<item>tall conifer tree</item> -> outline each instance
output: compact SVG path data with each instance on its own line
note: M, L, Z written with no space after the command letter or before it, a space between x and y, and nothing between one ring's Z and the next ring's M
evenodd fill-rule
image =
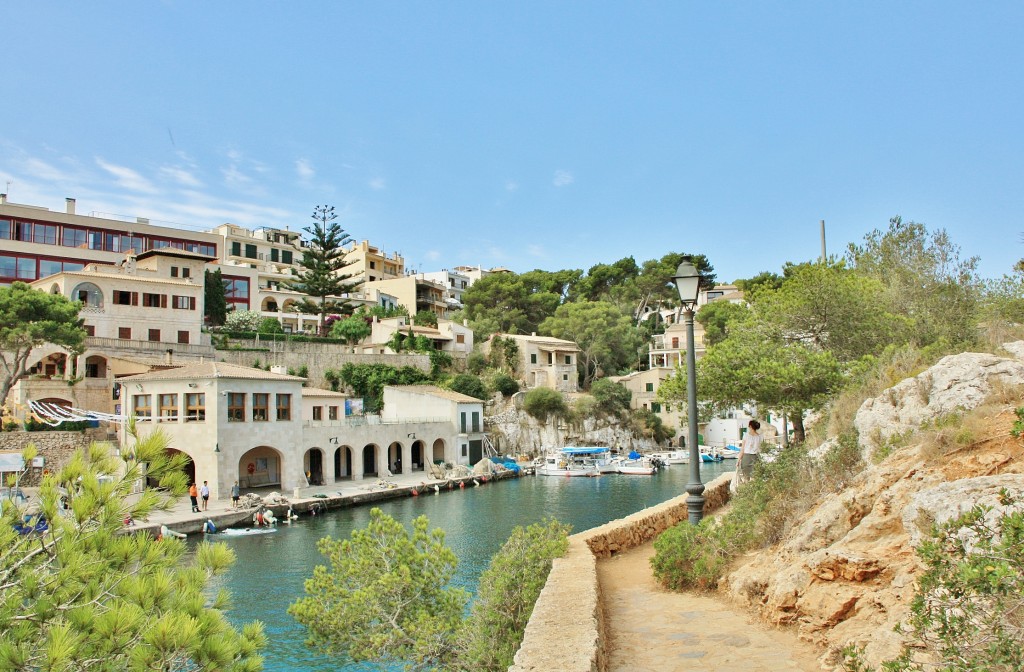
M287 285L311 297L298 305L300 311L320 315L320 335L326 335L325 319L330 312L346 312L347 302L340 296L354 290L361 282L348 282L352 275L340 272L353 262L344 259L344 246L352 240L336 221L337 217L333 206L321 205L314 208L313 216L314 224L303 229L308 235L308 243L298 264L301 270L295 271L296 280Z

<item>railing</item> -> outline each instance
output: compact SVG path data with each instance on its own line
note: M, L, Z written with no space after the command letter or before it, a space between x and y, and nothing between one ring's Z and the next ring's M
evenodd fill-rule
M378 415L358 415L348 416L344 419L330 420L303 420L303 427L332 427L336 426L347 427L391 425L426 424L452 424L452 417L399 418L383 418Z
M215 352L211 345L203 344L187 344L171 342L163 342L108 338L109 337L86 337L85 342L86 349L92 348L103 349L128 349L164 353L168 350L174 351L174 353L183 354L214 356ZM200 338L209 339L209 334L202 334Z

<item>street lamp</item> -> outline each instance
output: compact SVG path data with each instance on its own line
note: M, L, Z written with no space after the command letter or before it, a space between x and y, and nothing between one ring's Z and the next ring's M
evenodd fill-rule
M687 383L689 460L690 468L689 481L686 486L689 523L697 525L703 517L704 500L703 493L705 489L700 477L700 467L701 457L698 443L694 335L694 312L696 307L700 281L699 273L689 259L685 259L679 265L673 279L679 292L680 300L685 310L685 320L687 331Z

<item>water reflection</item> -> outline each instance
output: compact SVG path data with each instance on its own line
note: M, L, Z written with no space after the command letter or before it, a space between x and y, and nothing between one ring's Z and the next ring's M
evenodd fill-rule
M515 526L535 523L548 516L572 525L575 532L589 529L684 493L688 475L688 465L674 465L653 477L614 475L592 478L529 477L448 493L423 495L381 503L379 508L406 524L419 515L427 515L432 526L446 531L446 541L460 559L454 583L474 592L479 575ZM316 550L316 543L322 536L344 537L369 522L369 506L332 511L316 518L304 516L292 526L281 525L278 533L237 537L222 537L235 551L239 559L230 572L216 581L232 593L234 609L227 616L237 625L256 619L263 621L270 641L264 653L266 671L330 672L381 669L376 666L360 666L316 653L304 645L305 630L286 613L289 605L303 593L303 582L324 559ZM702 464L702 481L709 482L720 473L733 470L734 460L719 464Z

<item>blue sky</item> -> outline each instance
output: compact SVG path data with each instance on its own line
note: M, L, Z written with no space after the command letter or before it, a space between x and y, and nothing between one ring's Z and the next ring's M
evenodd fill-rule
M1024 255L1024 170L1024 3L870 2L109 2L16 2L5 5L0 116L0 182L12 201L62 209L64 196L77 197L79 212L143 216L205 230L227 221L247 226L306 227L314 204L334 204L349 235L404 254L409 267L423 272L463 264L502 265L514 270L582 268L632 255L640 262L672 251L705 253L725 281L813 258L820 252L819 220L826 220L829 252L838 252L895 215L947 230L966 255L978 255L983 276L999 277Z

